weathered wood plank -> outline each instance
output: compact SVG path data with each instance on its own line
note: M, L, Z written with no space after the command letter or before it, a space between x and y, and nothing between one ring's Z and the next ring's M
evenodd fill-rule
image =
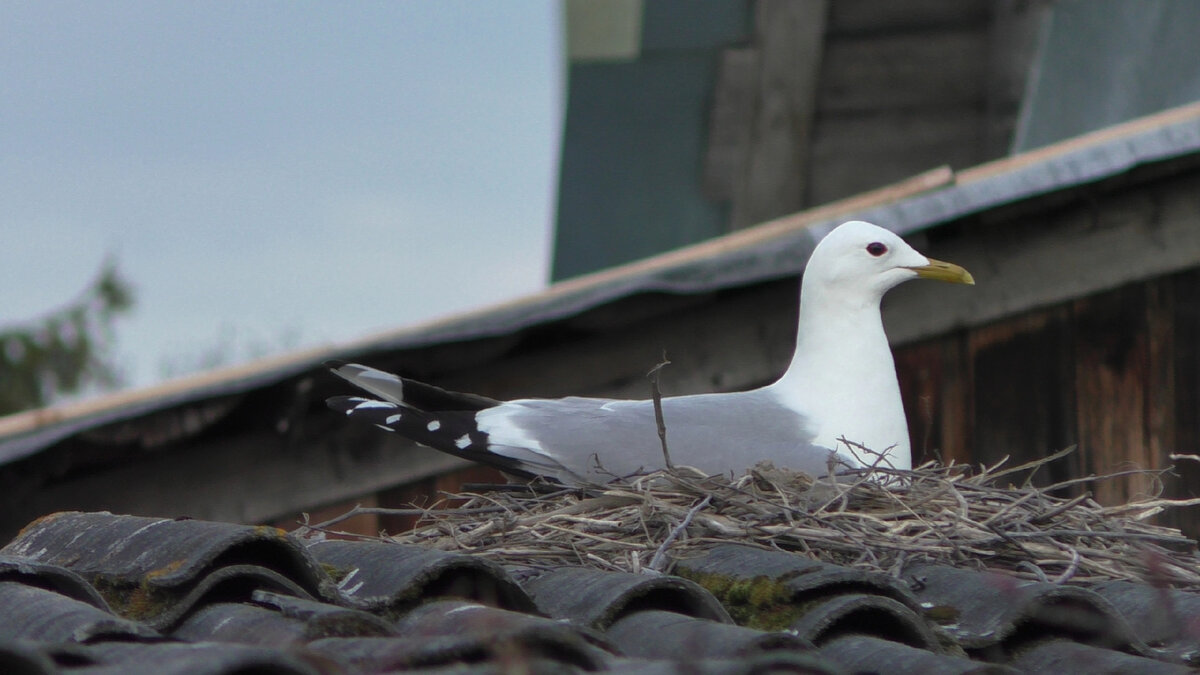
M830 31L837 34L857 34L892 33L940 27L956 27L981 25L987 22L990 7L995 0L905 0L901 2L873 0L838 0L832 4L829 17Z
M991 18L988 31L988 51L986 89L986 105L983 122L984 158L1002 157L1010 152L1019 112L1032 65L1038 52L1037 45L1045 22L1050 19L1051 3L999 0L991 3Z
M1158 460L1151 452L1147 437L1148 388L1150 371L1147 325L1146 285L1139 284L1073 302L1077 421L1081 456L1084 460L1086 473L1105 474L1129 468L1158 469ZM1151 486L1145 478L1133 477L1094 484L1093 488L1097 501L1106 504L1124 503L1136 495L1144 495Z
M979 127L976 112L971 106L946 106L937 109L893 110L823 117L818 122L812 148L814 160L830 161L845 156L870 157L874 154L886 154L902 158L905 148L920 153L923 148L939 148L945 151L953 151L955 145L967 145L968 157L978 153ZM948 161L942 163L960 167L972 165ZM912 175L917 172L909 172L903 176Z
M972 432L973 440L971 451L973 462L992 464L1008 456L1012 465L1039 459L1073 442L1070 421L1064 413L1065 402L1071 401L1068 312L1060 308L1030 313L969 331L967 353L971 370ZM1060 461L1041 470L1034 481L1039 484L1068 478L1070 468Z
M1172 400L1163 403L1172 407L1169 413L1173 419L1173 441L1164 441L1164 451L1168 454L1200 454L1200 347L1200 294L1196 293L1200 285L1200 270L1193 269L1174 275L1165 281L1170 285L1170 296L1173 300L1170 315L1171 344ZM1166 482L1165 496L1182 499L1200 497L1200 463L1185 460L1173 461L1178 478ZM1184 510L1172 510L1163 515L1163 523L1180 528L1191 537L1200 536L1200 507L1191 507Z
M941 373L943 365L940 346L936 340L913 345L895 353L896 369L908 422L913 464L917 465L927 460L944 457L941 436Z
M971 367L967 355L967 333L953 334L939 339L942 352L941 404L939 410L941 417L941 431L942 455L945 462L971 463L973 457L971 451L973 430L971 426L972 412L974 405Z
M937 109L943 107L980 106L984 103L988 53L985 25L975 29L931 30L926 32L853 38L829 39L822 63L818 93L818 114L822 116L903 108Z
M733 199L736 184L743 173L754 126L755 102L759 86L760 51L756 48L731 48L723 51L718 66L709 118L709 125L702 181L705 196L714 201L724 201Z
M948 462L969 463L974 459L968 451L969 413L971 409L971 393L965 371L964 337L951 334L895 350L896 367L909 425L914 465L933 459Z
M935 166L966 167L985 159L978 112L973 105L946 108L914 110L883 110L868 114L829 115L818 118L812 143L806 199L813 204L824 203L892 182Z
M1147 281L1144 285L1146 307L1145 330L1147 347L1146 408L1146 436L1147 454L1158 468L1169 466L1172 462L1168 456L1177 449L1177 422L1175 409L1176 389L1176 375L1175 360L1178 350L1175 340L1174 324L1175 314L1175 285L1169 277Z
M804 205L806 165L823 45L828 0L758 0L755 6L755 42L760 55L752 132L749 138L743 168L734 184L730 223L732 229L740 229L800 210Z

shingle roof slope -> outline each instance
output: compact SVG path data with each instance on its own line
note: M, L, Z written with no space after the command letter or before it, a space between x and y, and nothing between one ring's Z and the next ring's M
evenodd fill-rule
M950 673L1030 671L1183 673L1196 663L1195 639L1200 621L1200 594L1120 581L1084 588L1018 580L992 572L924 565L890 575L808 560L798 555L733 544L715 544L702 555L676 561L680 576L619 573L571 567L547 570L510 570L469 555L373 541L306 540L272 528L94 513L63 513L37 520L0 551L0 670L17 673L360 673L393 672L482 673L524 672L707 673Z

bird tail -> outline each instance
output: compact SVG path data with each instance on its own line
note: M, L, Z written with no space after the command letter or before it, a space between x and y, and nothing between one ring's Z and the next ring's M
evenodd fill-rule
M332 372L383 400L354 396L337 396L327 399L326 403L332 409L355 419L373 424L384 431L392 432L423 445L466 459L491 465L511 474L532 477L533 473L521 467L516 461L488 450L488 435L477 428L475 412L501 403L485 397L449 391L361 365L341 362L326 362Z
M339 361L327 361L325 364L333 373L360 388L391 403L401 405L407 405L404 400L405 389L403 379L398 376L372 368L356 364Z
M324 363L333 373L360 388L386 401L408 407L431 411L477 411L499 405L501 401L478 395L451 391L358 364L332 360Z

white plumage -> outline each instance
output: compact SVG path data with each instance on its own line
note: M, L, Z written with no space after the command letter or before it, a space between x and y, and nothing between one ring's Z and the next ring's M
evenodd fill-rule
M662 403L672 461L711 473L740 474L761 460L821 476L835 463L856 467L876 464L902 469L911 468L910 443L892 356L882 324L880 301L889 288L919 277L972 285L971 275L958 266L925 258L888 230L854 220L835 228L817 245L804 271L795 353L787 371L776 382L756 390L663 398ZM589 398L496 400L448 391L355 364L332 363L332 372L379 398L337 397L328 400L331 407L442 451L491 464L516 474L545 476L563 483L600 482L664 465L652 402Z

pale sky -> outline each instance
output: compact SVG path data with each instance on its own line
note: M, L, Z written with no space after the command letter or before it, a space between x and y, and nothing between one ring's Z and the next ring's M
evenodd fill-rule
M556 0L489 2L458 0L333 3L258 2L54 1L0 2L0 325L29 320L68 301L87 285L110 253L136 288L137 308L116 330L119 362L139 386L159 379L165 361L187 361L224 341L300 347L337 342L533 292L546 285L565 82L560 7Z

